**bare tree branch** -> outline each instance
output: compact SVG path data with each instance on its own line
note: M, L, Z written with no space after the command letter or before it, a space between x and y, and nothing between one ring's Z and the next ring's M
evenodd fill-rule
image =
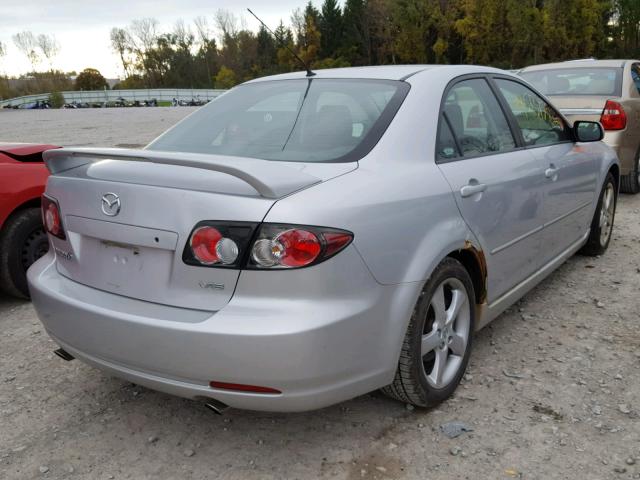
M238 20L236 16L231 12L227 10L218 9L215 14L215 18L216 24L222 35L222 38L227 37L235 38L239 30L238 25Z
M157 40L158 35L157 33L158 21L153 18L145 18L140 20L134 20L131 25L129 30L133 41L137 48L143 52L152 49Z
M184 50L190 50L194 40L194 37L189 27L185 25L184 20L180 19L175 22L174 28L173 35L174 33L176 43Z
M49 36L44 34L39 34L36 40L39 48L43 55L47 60L49 64L51 70L53 70L53 59L59 52L60 48L59 44L53 35Z
M211 38L212 33L209 26L207 19L203 16L199 16L194 19L194 23L200 44L205 48L207 47Z
M38 46L35 36L31 31L24 31L13 35L12 38L16 46L27 58L31 64L34 72L37 64L40 63L40 56L37 50Z
M128 77L130 74L131 61L127 58L127 52L131 50L131 41L130 36L126 29L115 27L111 29L110 35L111 47L119 56L126 76Z

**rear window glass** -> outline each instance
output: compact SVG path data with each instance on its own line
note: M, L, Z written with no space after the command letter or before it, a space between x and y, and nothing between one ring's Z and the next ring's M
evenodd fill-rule
M583 68L544 70L525 72L521 72L520 76L525 79L545 95L606 95L619 96L621 91L621 68Z
M409 88L405 82L381 80L303 79L259 82L242 85L231 90L188 117L149 145L146 149L237 156L282 161L310 162L355 161L365 155L378 141L398 109Z

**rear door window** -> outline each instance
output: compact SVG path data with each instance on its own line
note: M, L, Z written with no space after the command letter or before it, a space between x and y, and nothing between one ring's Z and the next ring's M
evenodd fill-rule
M640 64L637 64L637 63L632 65L631 70L632 79L636 88L640 94Z
M569 141L571 137L567 125L560 115L543 99L532 90L525 86L515 81L500 79L496 79L496 83L512 112L521 131L526 146L539 146Z
M459 157L458 149L451 129L444 115L441 115L437 146L437 153L438 159L446 161Z
M516 146L514 138L510 130L507 120L487 82L483 79L471 79L461 81L453 86L446 95L442 114L447 120L441 124L448 126L439 130L443 136L441 139L442 143L438 153L440 158L452 158L455 153L455 142L447 141L446 137L449 126L461 149L464 157L480 155L495 152L502 152L513 150Z

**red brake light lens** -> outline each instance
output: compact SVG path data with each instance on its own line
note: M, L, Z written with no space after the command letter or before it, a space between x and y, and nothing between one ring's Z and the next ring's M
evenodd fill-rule
M307 265L316 260L321 250L321 246L320 241L314 233L304 230L298 229L293 229L284 232L278 235L274 242L281 247L279 262L282 266L291 267L299 267Z
M66 238L62 224L60 210L56 201L44 195L43 194L41 201L41 205L43 218L43 222L45 229L48 233L61 239L65 239Z
M341 250L349 244L353 238L352 234L346 233L324 233L324 237L326 241L327 245L325 252L325 256L328 257L332 256Z
M621 130L626 128L627 119L626 114L621 104L612 100L608 100L606 103L600 119L600 121L604 129L609 131L616 130Z

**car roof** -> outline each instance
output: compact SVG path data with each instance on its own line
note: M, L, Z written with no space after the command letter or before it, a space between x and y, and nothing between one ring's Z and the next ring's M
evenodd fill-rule
M602 60L588 59L581 59L579 60L575 60L529 66L522 69L520 73L543 70L558 69L593 68L603 67L616 68L622 68L628 62L636 62L635 60L621 59Z
M450 70L452 74L461 75L467 73L488 72L509 74L508 72L490 67L482 67L470 65L428 65L395 65L352 67L329 69L322 69L312 70L316 74L311 78L355 79L403 80L421 72L433 72L437 71L441 73ZM294 72L258 78L245 83L252 83L265 81L299 79L307 77L305 71Z

